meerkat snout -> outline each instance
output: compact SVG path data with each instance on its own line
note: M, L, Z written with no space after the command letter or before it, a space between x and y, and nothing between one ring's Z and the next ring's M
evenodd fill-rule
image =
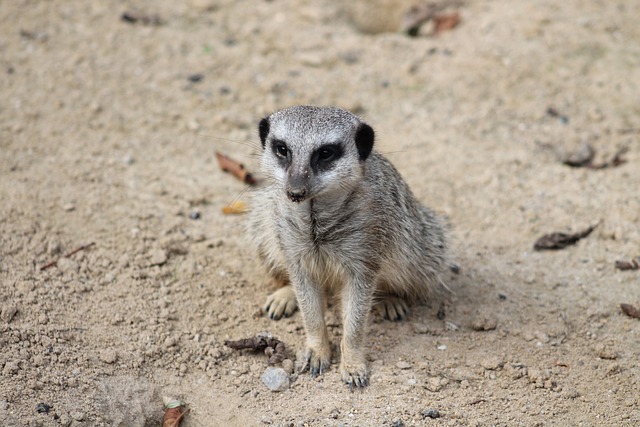
M300 203L306 199L308 193L309 179L309 173L308 168L298 173L290 168L291 173L287 176L286 189L287 196L293 203Z
M301 203L306 197L306 189L302 188L304 189L287 190L287 195L290 200L295 203Z

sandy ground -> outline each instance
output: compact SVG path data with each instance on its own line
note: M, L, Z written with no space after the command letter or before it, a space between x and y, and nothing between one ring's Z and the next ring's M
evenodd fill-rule
M192 409L182 426L275 425L308 426L640 426L640 321L622 314L619 303L640 304L640 271L616 271L614 261L640 256L640 3L633 1L469 1L460 8L461 25L437 37L361 32L337 2L296 0L87 2L17 0L0 4L0 426L160 426L163 395L183 398ZM298 103L341 106L361 114L378 132L378 148L394 162L421 201L449 217L454 229L456 255L463 271L449 282L452 294L441 320L437 305L414 307L409 322L391 323L372 316L368 344L372 382L366 390L352 393L341 383L336 364L320 378L293 374L290 388L277 394L268 390L260 379L268 363L264 355L229 350L223 341L267 331L285 342L290 360L305 343L300 315L274 323L258 313L268 291L267 280L242 238L242 216L224 216L220 209L235 198L248 199L243 184L219 170L213 153L218 149L258 169L257 121L271 111ZM597 150L596 163L608 160L622 147L629 147L624 165L601 170L563 166L561 156L587 142ZM545 232L579 230L602 221L591 235L563 251L533 252L533 242ZM332 313L328 320L337 363L341 324ZM161 22L124 22L124 11L158 16ZM40 267L89 242L95 244L43 271ZM381 1L378 16L390 17L389 1Z

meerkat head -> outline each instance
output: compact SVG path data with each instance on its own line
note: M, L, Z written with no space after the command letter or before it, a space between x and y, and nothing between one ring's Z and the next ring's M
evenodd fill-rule
M259 127L259 133L263 149L262 170L281 185L287 196L293 202L298 203L331 192L348 190L358 183L363 171L364 164L372 150L374 142L374 130L356 116L342 109L330 107L294 106L277 112L261 120Z

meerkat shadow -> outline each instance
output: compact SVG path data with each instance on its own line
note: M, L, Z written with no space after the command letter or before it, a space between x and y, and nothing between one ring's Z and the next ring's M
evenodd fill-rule
M462 259L450 266L450 271L443 275L446 286L445 290L436 294L427 301L417 303L410 307L409 320L417 332L435 333L439 335L461 331L491 331L499 328L501 307L509 297L507 292L502 285L503 281L496 267L489 264L479 264L476 260Z

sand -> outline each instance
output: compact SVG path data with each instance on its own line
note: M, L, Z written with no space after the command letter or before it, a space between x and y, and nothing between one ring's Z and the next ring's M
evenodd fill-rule
M183 399L191 409L182 426L640 426L640 321L621 313L620 302L640 306L640 271L617 271L614 263L640 256L640 4L632 1L469 1L459 8L460 26L436 36L380 32L388 23L358 24L338 2L305 0L92 2L14 0L0 5L0 426L160 426L163 396ZM337 371L342 320L331 311L327 319L334 350L334 365L320 378L293 372L289 389L270 392L260 379L268 366L266 355L228 349L223 341L268 332L285 343L289 369L305 339L300 313L275 323L261 315L260 308L271 288L242 235L243 215L222 215L221 208L233 200L248 200L245 185L219 170L214 152L223 151L259 172L258 120L278 108L301 103L339 106L356 112L377 130L377 146L397 167L421 201L449 218L461 274L452 277L442 319L438 302L413 308L408 322L389 322L372 315L367 346L372 384L363 391L349 392ZM561 158L586 143L596 149L595 163L608 161L625 146L624 164L600 170L565 166ZM535 239L553 231L574 232L599 223L591 235L560 251L533 251ZM368 5L377 17L397 17L390 1ZM144 20L122 21L124 11ZM66 258L62 255L90 243L94 244Z

